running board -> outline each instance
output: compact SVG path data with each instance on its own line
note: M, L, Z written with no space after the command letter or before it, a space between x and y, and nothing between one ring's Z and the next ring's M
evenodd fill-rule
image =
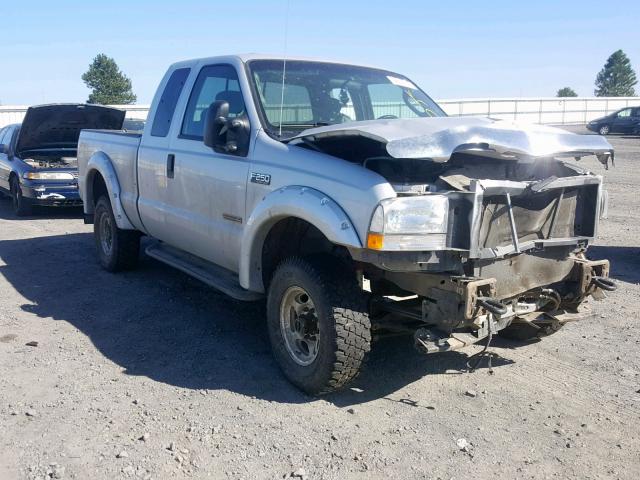
M239 285L238 276L231 271L195 256L162 243L158 242L153 244L146 248L145 253L149 256L181 271L224 293L237 300L246 301L254 301L264 298L262 294L244 289Z

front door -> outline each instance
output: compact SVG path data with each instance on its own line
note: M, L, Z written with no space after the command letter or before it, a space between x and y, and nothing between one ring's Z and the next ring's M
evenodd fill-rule
M203 143L204 121L207 108L218 99L229 102L229 117L245 115L245 106L236 71L232 65L205 65L199 72L183 114L181 127L170 143L170 153L173 157L174 167L173 176L167 183L166 200L169 205L167 220L170 237L166 242L231 270L237 272L241 237L244 225L246 184L249 167L247 159L241 156L217 152Z
M614 119L611 129L611 133L629 133L632 131L634 122L632 118L632 108L626 108L617 113L616 117Z
M631 123L630 128L628 133L640 133L640 107L636 107L632 109L631 116Z

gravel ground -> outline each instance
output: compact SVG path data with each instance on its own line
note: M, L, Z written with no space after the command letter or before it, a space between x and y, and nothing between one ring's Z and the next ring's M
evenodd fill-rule
M304 396L284 379L271 357L261 307L236 303L180 273L145 257L137 271L115 275L101 271L95 260L91 227L82 224L79 212L42 211L40 216L20 220L11 215L8 200L0 200L0 479L232 478L383 479L543 478L636 479L640 477L640 289L640 223L637 216L640 209L640 138L610 137L617 151L616 167L606 171L593 159L584 164L605 177L610 195L609 219L602 223L599 241L590 251L591 258L609 258L620 288L604 302L594 303L595 318L572 324L542 342L523 344L496 341L493 376L484 367L472 374L463 373L466 352L424 357L413 351L409 338L390 339L376 344L368 365L351 389L320 399Z

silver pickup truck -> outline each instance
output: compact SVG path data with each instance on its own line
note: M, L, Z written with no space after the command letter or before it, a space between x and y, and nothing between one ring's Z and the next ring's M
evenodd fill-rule
M375 337L407 332L418 349L427 354L457 349L499 333L523 338L543 336L586 314L584 300L614 289L607 260L589 261L584 254L607 207L601 177L581 168L572 160L594 155L606 166L613 161L613 149L602 136L573 134L559 129L484 118L447 117L443 110L406 76L380 69L321 61L251 55L236 55L179 62L171 66L158 87L143 134L84 129L78 144L79 182L86 222L93 223L99 261L110 272L133 267L138 259L141 234L155 239L146 249L147 255L175 267L242 301L266 300L266 317L274 355L286 376L306 393L319 394L339 389L356 376Z

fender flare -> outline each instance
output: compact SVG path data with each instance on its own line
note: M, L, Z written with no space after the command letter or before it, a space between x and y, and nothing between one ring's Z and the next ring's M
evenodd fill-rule
M239 282L243 288L261 293L265 292L262 276L262 249L267 236L272 227L280 220L290 217L294 217L308 222L320 230L332 243L356 248L362 248L361 241L349 217L339 205L328 196L313 188L300 186L288 186L273 191L264 197L261 202L256 205L248 219L242 236L239 270Z
M118 228L126 230L135 230L135 228L128 218L123 208L120 198L121 189L116 172L109 157L103 152L95 152L90 158L86 166L86 173L81 191L84 202L85 213L92 214L94 210L94 204L90 201L93 197L93 184L95 176L98 173L102 176L105 182L116 222Z

